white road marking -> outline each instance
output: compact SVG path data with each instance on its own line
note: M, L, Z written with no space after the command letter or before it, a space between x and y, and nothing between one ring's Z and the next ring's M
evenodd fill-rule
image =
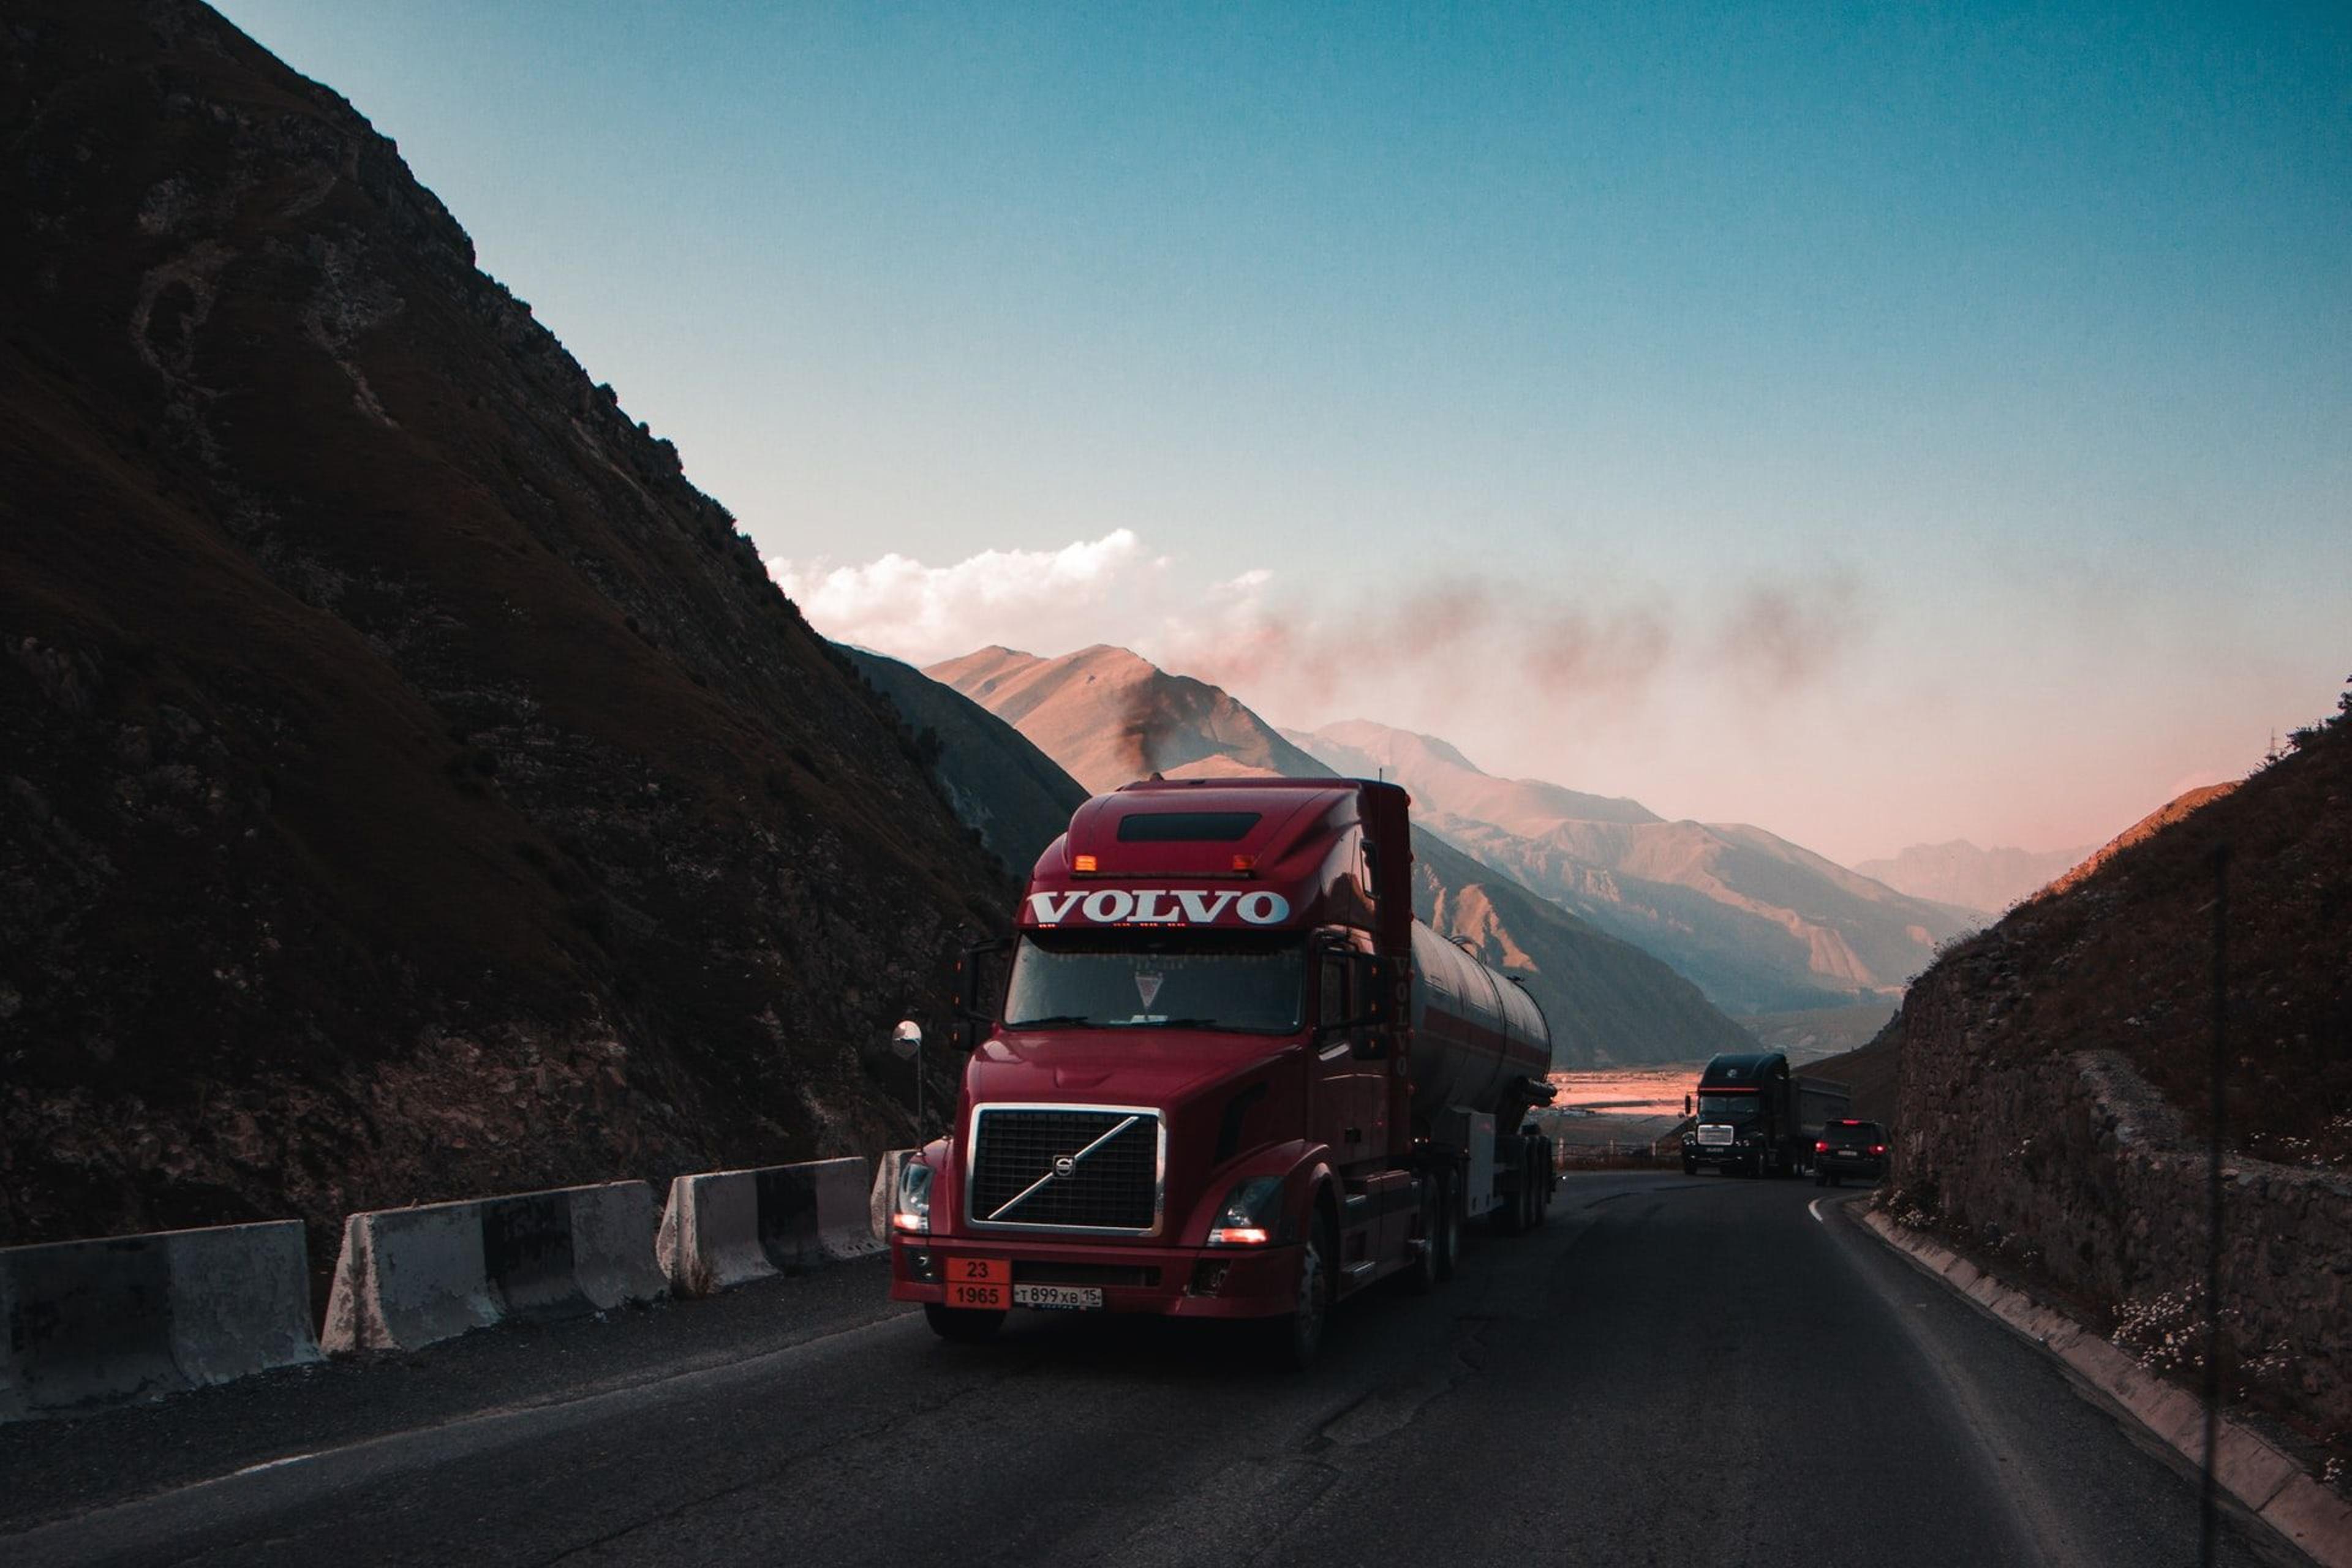
M319 1457L317 1450L288 1456L251 1465L232 1472L226 1479L247 1476L300 1463Z
M1809 1205L1809 1213L1817 1223L1826 1223L1821 1210L1821 1205L1828 1200L1822 1198L1817 1198Z

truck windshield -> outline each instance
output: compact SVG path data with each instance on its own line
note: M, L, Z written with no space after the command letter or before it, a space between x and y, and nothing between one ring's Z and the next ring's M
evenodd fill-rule
M1004 1008L1005 1026L1184 1027L1265 1034L1295 1033L1303 1024L1304 943L1298 936L1264 937L1223 933L1149 934L1127 931L1024 933L1013 959Z
M1699 1117L1700 1121L1726 1123L1754 1120L1756 1116L1756 1096L1750 1095L1700 1094L1699 1099Z

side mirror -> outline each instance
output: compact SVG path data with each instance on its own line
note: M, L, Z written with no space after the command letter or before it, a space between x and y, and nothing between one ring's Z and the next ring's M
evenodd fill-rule
M893 1033L890 1044L893 1052L900 1060L912 1060L919 1054L923 1040L922 1029L916 1021L910 1018L898 1024Z
M1013 942L1007 937L971 944L964 948L956 962L953 1013L956 1019L950 1037L956 1048L967 1054L976 1050L984 1030L996 1023L995 1005L1002 989L1000 966L988 962L1010 951Z

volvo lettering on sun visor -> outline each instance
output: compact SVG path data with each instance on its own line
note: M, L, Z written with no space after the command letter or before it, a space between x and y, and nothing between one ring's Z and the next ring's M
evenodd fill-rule
M1030 894L1026 905L1033 923L1045 928L1065 924L1210 926L1274 926L1288 920L1292 906L1284 895L1262 889L1248 891L1160 889L1099 889L1089 891L1037 892Z

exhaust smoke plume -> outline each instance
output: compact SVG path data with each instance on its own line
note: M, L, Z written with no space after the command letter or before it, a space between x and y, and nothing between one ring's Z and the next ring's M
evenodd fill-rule
M1359 584L1288 583L1259 569L1201 588L1184 584L1178 561L1151 552L1131 530L1049 551L987 551L942 567L892 554L862 564L771 560L771 572L823 634L923 664L999 643L1049 657L1100 642L1128 647L1168 670L1223 686L1250 706L1286 721L1318 723L1360 712L1441 729L1448 721L1503 723L1534 714L1585 731L1633 724L1664 705L1686 711L1696 700L1765 710L1824 683L1862 629L1860 593L1852 574L1836 569L1677 598L1660 588L1614 595L1548 593L1523 584L1451 577L1376 593Z

